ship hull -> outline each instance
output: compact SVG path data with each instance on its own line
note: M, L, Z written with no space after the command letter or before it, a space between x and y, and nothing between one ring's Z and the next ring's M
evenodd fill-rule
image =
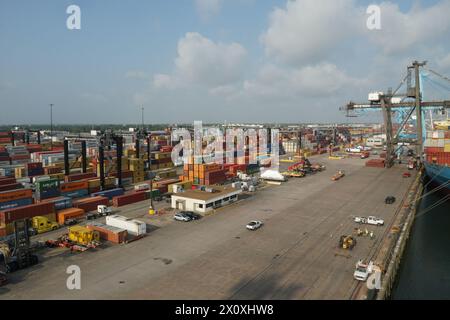
M449 182L450 180L450 167L442 165L433 164L425 162L425 168L427 176L430 180L431 180L430 185L437 187ZM443 193L450 194L450 185L448 185L439 190Z

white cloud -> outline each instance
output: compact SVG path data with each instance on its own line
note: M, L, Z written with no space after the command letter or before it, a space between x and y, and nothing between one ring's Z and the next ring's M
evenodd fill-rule
M206 21L208 20L220 12L222 5L223 0L195 0L195 3L197 11L202 20Z
M313 63L320 61L331 53L339 43L345 39L363 32L366 25L364 18L364 11L356 7L353 0L324 0L320 1L310 0L299 0L295 1L288 1L284 9L275 8L270 16L269 28L259 37L265 48L266 54L284 62L296 64Z
M252 96L298 97L299 96L313 98L338 94L342 88L350 89L366 80L364 80L351 77L334 65L329 63L322 63L297 69L287 69L272 65L267 65L262 68L255 80L251 80L245 81L243 87L245 94Z
M385 54L393 54L410 50L417 51L418 47L429 45L437 40L442 39L447 42L450 34L450 1L444 0L436 4L427 8L423 8L418 6L413 7L410 11L405 13L401 11L398 5L390 2L383 2L381 5L381 30L374 32L368 32L371 41L382 48Z
M198 33L187 33L183 38L179 40L177 50L178 54L175 60L175 71L173 75L161 74L155 75L153 81L154 86L158 88L165 87L174 87L182 85L199 85L211 88L228 85L237 81L242 77L243 67L247 54L247 52L244 47L237 43L226 44L220 43L216 43Z

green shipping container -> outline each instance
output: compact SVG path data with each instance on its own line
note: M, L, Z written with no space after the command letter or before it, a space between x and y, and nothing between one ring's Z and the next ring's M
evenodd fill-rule
M60 185L60 181L57 179L49 179L51 180L40 181L36 183L36 190L39 191L43 191L53 189L59 189Z

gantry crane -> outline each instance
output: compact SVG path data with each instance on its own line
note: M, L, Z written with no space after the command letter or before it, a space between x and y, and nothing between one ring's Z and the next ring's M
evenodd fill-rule
M400 142L405 142L414 143L416 146L417 155L422 155L423 151L423 108L450 108L450 100L438 101L423 101L420 84L420 69L425 67L427 62L421 62L415 61L407 68L407 75L402 81L395 91L390 90L386 93L377 93L371 97L369 96L369 102L358 103L350 102L342 109L347 112L347 116L351 116L353 111L362 110L381 110L383 114L384 125L386 132L386 168L392 167L394 152L394 145ZM407 139L407 141L400 139L399 135L410 118L411 120L414 111L416 115L416 127L417 137L414 139ZM400 109L410 109L396 133L393 132L392 117L393 112ZM405 82L407 80L407 92L404 94L398 94L397 92ZM407 101L403 102L401 98L397 103L393 98L398 98L398 97L414 99L413 101ZM412 84L413 74L414 72L414 87ZM439 75L437 72L427 69L429 71Z

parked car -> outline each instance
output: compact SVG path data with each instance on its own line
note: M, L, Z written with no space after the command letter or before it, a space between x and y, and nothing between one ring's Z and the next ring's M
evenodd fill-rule
M388 196L387 198L386 196L385 203L388 204L393 204L396 200L396 198L392 196Z
M261 221L252 221L250 222L246 225L246 228L249 230L256 230L260 228L263 224Z
M186 214L185 215L191 218L191 220L197 220L201 219L202 216L199 214L195 213L191 211L186 211L182 213Z
M368 224L380 226L384 225L384 220L381 219L373 216L370 216L366 218L364 217L356 217L355 216L354 221L361 224Z
M188 215L186 215L186 214L182 212L179 212L174 215L174 220L180 221L187 222L191 221L193 219Z
M354 274L354 278L359 281L366 281L371 273L373 272L373 262L371 261L367 264L366 264L361 260L359 260L356 264Z

